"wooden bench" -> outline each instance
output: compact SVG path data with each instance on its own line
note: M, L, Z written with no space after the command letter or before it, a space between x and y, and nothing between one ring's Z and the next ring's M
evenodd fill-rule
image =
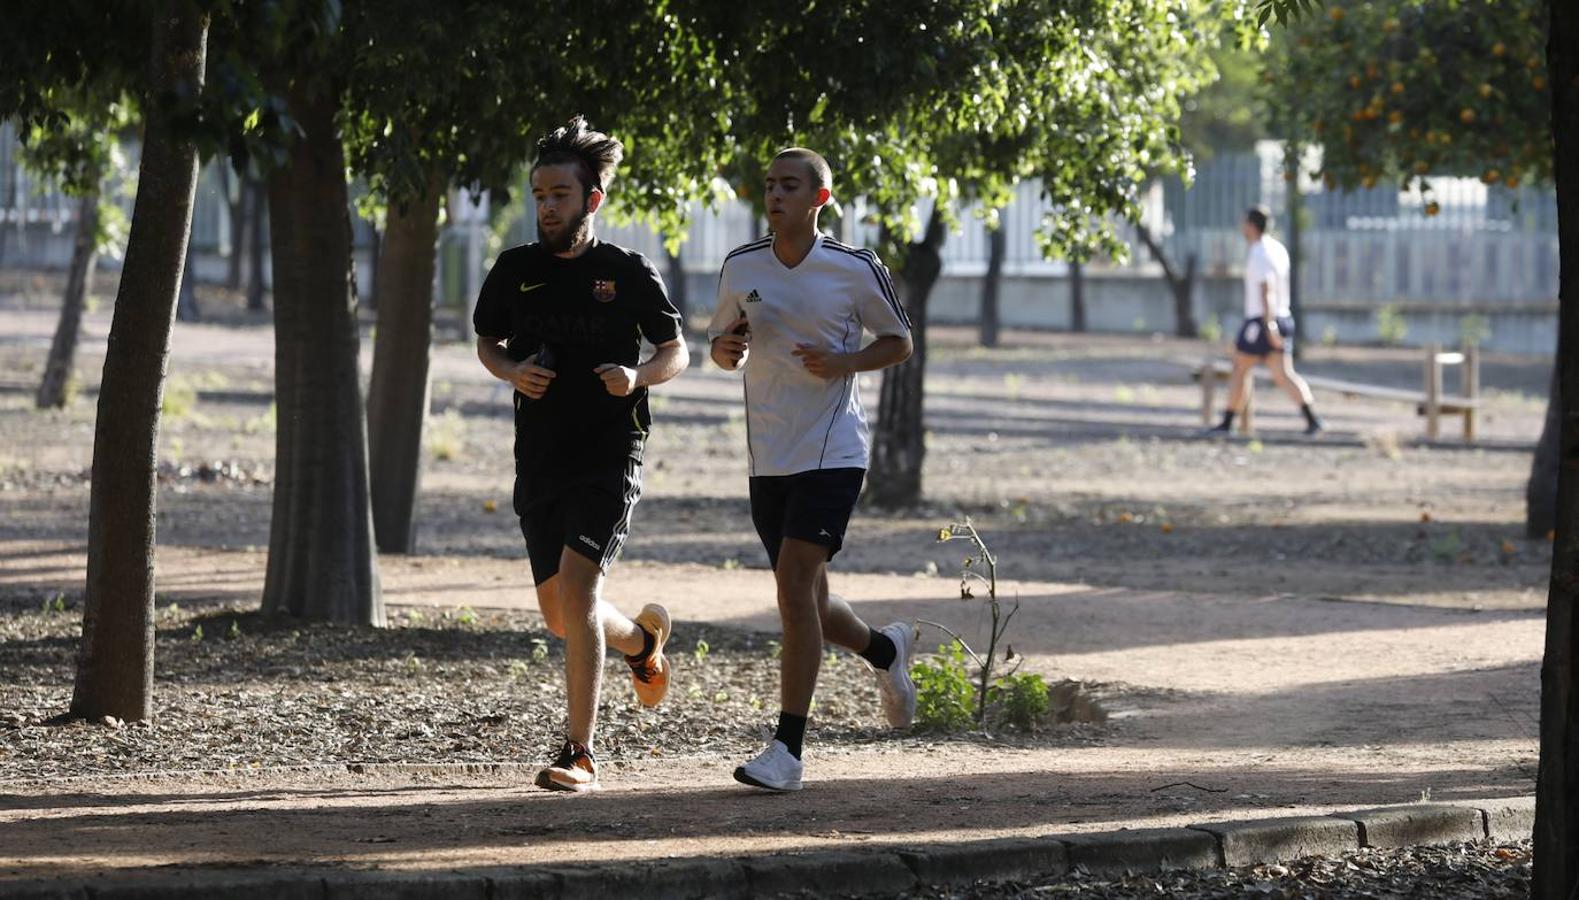
M1480 394L1478 349L1470 345L1461 352L1444 352L1438 344L1425 349L1424 388L1420 392L1315 376L1303 376L1313 390L1335 393L1347 398L1361 397L1406 403L1415 406L1417 414L1426 417L1426 439L1438 440L1442 416L1462 415L1464 440L1467 444L1476 441L1478 416L1482 401ZM1209 356L1201 365L1193 369L1193 376L1202 386L1202 420L1208 426L1214 423L1216 389L1219 382L1227 382L1232 372L1232 363ZM1257 366L1246 397L1244 410L1238 419L1241 433L1248 436L1254 434L1253 415L1254 384L1257 380L1271 382L1270 374L1263 367ZM1443 369L1448 366L1460 366L1459 395L1444 394Z

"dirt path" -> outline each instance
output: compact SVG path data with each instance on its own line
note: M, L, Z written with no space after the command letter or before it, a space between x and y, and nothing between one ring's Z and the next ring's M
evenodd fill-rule
M532 791L525 770L470 776L390 770L35 782L0 782L0 877L80 874L157 865L325 864L414 868L566 861L594 848L604 858L731 853L818 845L960 839L1190 821L1213 815L1527 793L1532 787L1547 545L1519 536L1527 442L1539 425L1543 364L1509 359L1487 361L1489 444L1477 450L1413 445L1418 423L1395 407L1333 403L1334 438L1315 445L1284 438L1293 413L1268 409L1261 443L1196 441L1197 394L1181 373L1200 345L1115 338L1025 337L1003 351L979 352L942 333L929 384L929 507L897 514L859 514L834 584L871 621L925 617L975 635L980 607L957 600L958 550L933 542L940 523L971 514L1003 559L1005 592L1023 604L1010 642L1035 672L1123 686L1112 729L1095 744L1031 750L976 742L813 747L805 795L769 798L739 790L728 777L736 759L676 757L611 764L602 797L573 802ZM193 396L192 408L166 422L159 565L160 602L253 601L262 587L273 435L266 416L272 347L266 329L177 326L174 371ZM679 619L770 630L776 625L771 587L746 519L737 384L720 372L693 371L663 393L637 531L607 593L625 606L659 600ZM424 482L420 556L380 560L387 601L402 606L523 607L528 574L509 510L508 427L498 398L461 347L445 346L437 355L433 454ZM56 595L80 602L92 403L49 415L26 409L33 366L53 320L43 312L0 312L0 597L32 605ZM1313 349L1312 365L1403 385L1418 377L1412 352ZM95 370L104 314L88 321L83 372ZM195 467L215 460L232 467L209 479Z

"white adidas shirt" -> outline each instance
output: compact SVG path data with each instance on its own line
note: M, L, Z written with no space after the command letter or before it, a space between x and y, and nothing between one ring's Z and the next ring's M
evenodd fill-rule
M819 233L807 257L792 269L783 264L773 250L771 236L743 245L728 254L722 268L716 311L708 330L710 340L723 334L741 314L749 320L751 345L743 368L751 476L781 476L821 469L869 467L870 433L855 374L831 380L812 375L792 352L802 343L845 354L861 349L863 329L877 336L909 336L910 323L899 303L888 272L872 251L851 247Z

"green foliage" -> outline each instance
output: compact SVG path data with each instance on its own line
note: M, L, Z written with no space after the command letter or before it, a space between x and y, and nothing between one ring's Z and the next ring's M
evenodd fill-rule
M1377 308L1374 314L1374 318L1378 337L1384 344L1396 346L1402 343L1408 332L1407 323L1405 317L1399 308L1393 304L1388 304Z
M998 679L989 692L989 703L993 705L1006 723L1021 730L1032 730L1045 719L1051 707L1048 685L1041 675L1033 673L1020 673L1008 675Z
M1217 79L1184 101L1180 123L1181 139L1184 146L1198 161L1208 159L1218 152L1253 150L1256 141L1268 137L1262 104L1259 54L1240 47L1224 44L1211 53L1211 62L1217 74Z
M1459 337L1461 345L1479 347L1492 336L1489 322L1485 316L1478 314L1471 314L1461 318L1459 325Z
M1214 313L1207 317L1205 321L1201 323L1198 330L1201 338L1209 343L1217 343L1222 339L1223 333L1221 322L1219 317Z
M196 389L186 380L176 377L169 380L164 387L161 403L161 415L167 420L178 421L190 415L196 407L198 398Z
M1329 187L1368 187L1387 181L1402 183L1432 175L1473 176L1509 187L1551 176L1550 99L1545 67L1544 6L1539 0L1382 0L1359 3L1336 3L1291 25L1278 52L1267 56L1265 74L1273 116L1290 138L1323 144L1322 172Z
M911 674L917 693L916 723L921 727L941 731L958 731L968 728L975 719L976 690L966 666L963 646L957 639L939 647L937 655L931 659L921 659L913 664Z
M698 640L693 650L693 657L697 663L703 662L709 654L710 650L710 644L705 640Z

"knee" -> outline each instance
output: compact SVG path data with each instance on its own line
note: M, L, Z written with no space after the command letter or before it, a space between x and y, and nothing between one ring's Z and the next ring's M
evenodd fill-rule
M546 629L552 634L562 639L565 634L563 612L559 602L557 584L551 582L538 586L537 591L539 609L543 617Z

